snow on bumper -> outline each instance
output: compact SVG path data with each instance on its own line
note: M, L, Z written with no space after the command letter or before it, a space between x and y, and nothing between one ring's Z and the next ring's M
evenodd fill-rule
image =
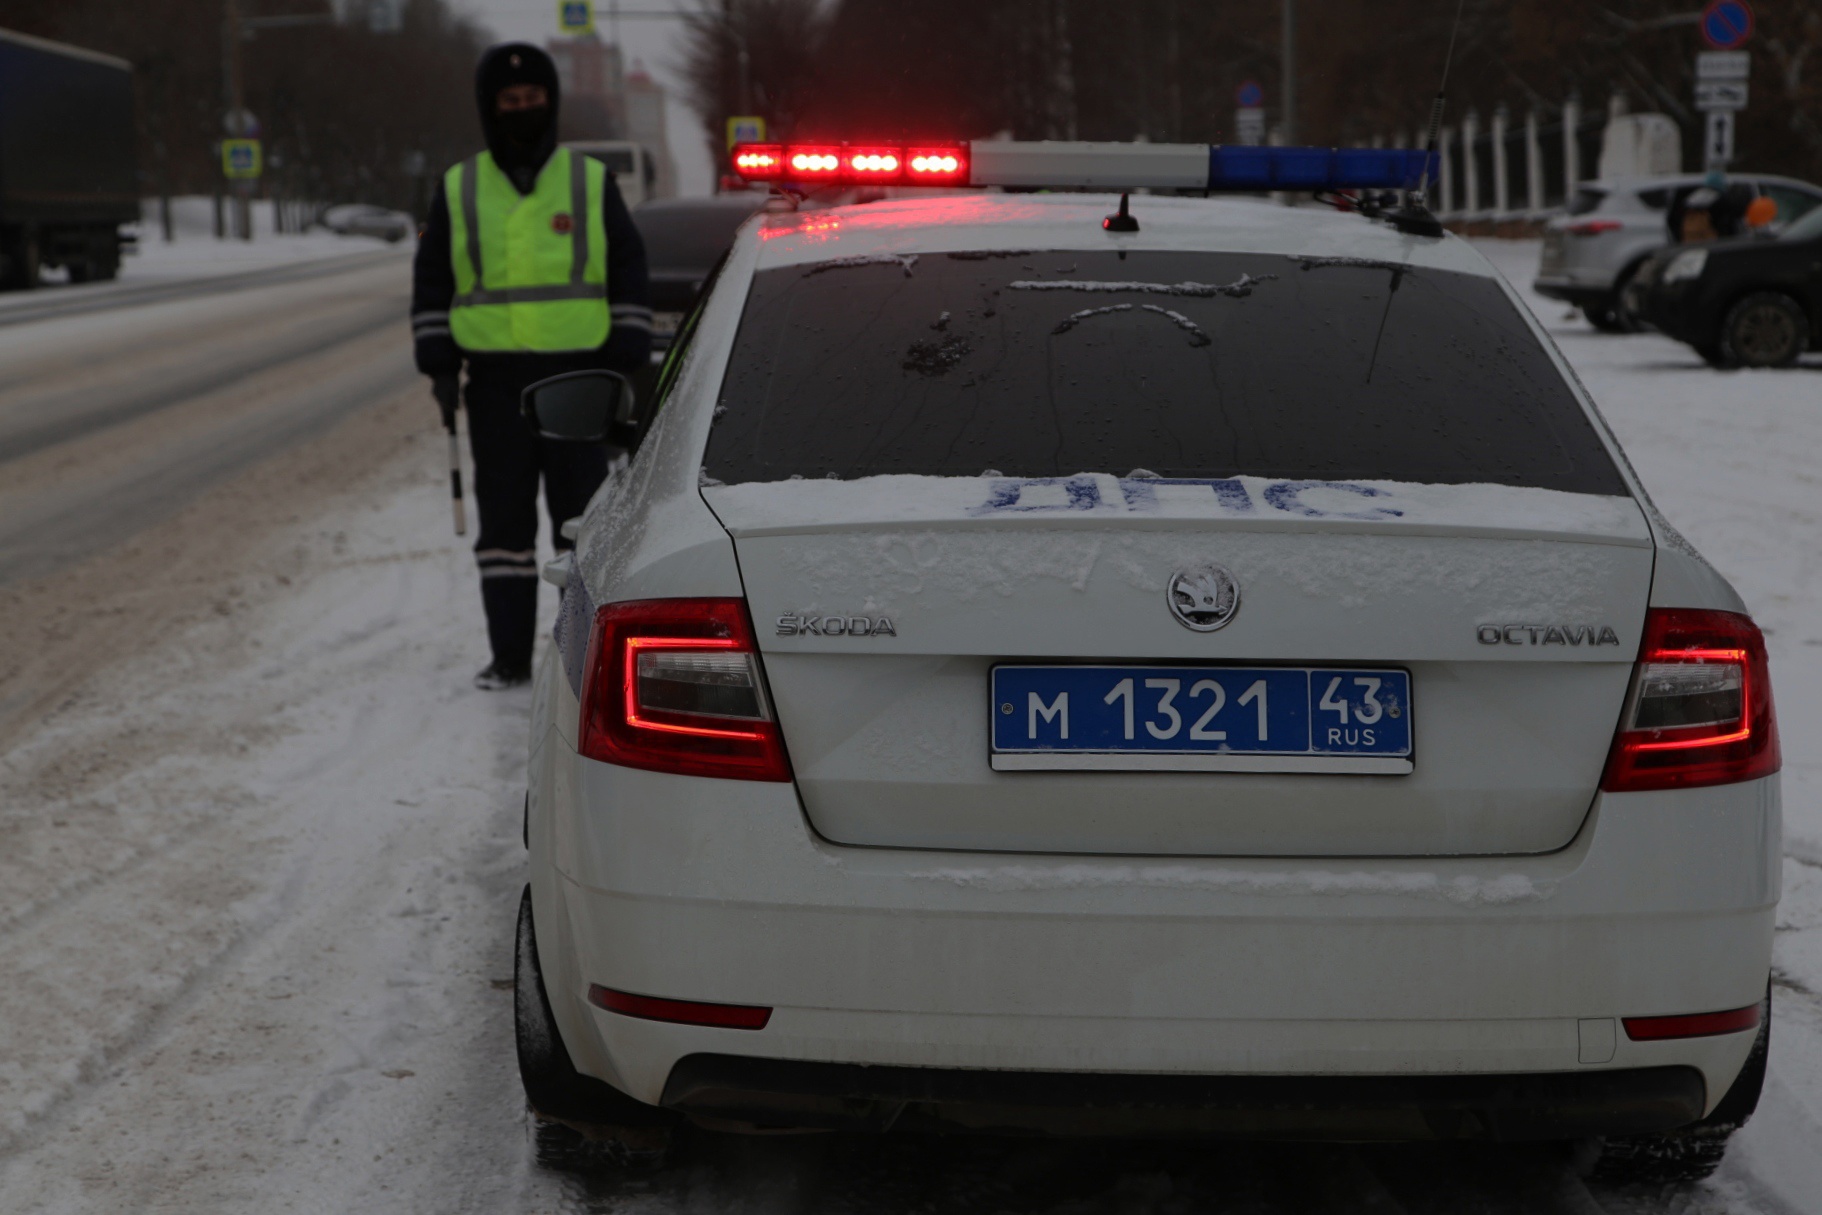
M699 1053L924 1067L1220 1074L1403 1074L1543 1072L1685 1064L1702 1070L1712 1106L1744 1061L1752 1034L1649 1044L1628 1041L1616 1018L1741 1007L1762 997L1769 966L1780 830L1777 780L1699 791L1603 796L1570 848L1545 856L1419 861L1195 860L944 853L831 846L812 835L791 786L674 777L583 761L553 734L542 758L554 801L534 869L541 951L559 1022L579 1068L655 1104L677 1060ZM629 1019L586 1004L589 983L646 995L775 1007L764 1031L713 1029Z

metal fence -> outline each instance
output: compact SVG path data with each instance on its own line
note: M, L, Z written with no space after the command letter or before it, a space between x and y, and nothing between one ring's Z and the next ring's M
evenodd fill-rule
M1503 105L1486 120L1470 109L1456 126L1442 128L1439 139L1440 166L1434 206L1440 218L1453 223L1494 223L1537 220L1564 206L1577 184L1596 176L1609 111L1585 112L1574 98L1552 115L1533 109L1517 120Z

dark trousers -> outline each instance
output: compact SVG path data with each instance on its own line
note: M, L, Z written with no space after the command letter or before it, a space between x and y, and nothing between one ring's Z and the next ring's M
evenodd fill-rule
M526 376L470 378L465 390L479 526L475 549L494 662L508 669L528 669L533 651L539 582L536 555L538 487L542 477L554 544L559 551L572 547L557 531L562 523L580 514L606 475L606 446L542 439L520 413L520 392L546 373L536 372Z

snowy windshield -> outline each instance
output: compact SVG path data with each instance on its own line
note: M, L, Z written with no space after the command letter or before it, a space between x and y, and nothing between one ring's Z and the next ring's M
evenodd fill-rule
M1054 253L882 255L761 271L754 279L705 458L705 472L726 483L887 474L1059 476L1085 471L1181 477L1235 476L1524 485L1587 493L1625 494L1625 486L1579 403L1497 283L1487 278L1346 258L1301 258L1256 254L1074 251Z

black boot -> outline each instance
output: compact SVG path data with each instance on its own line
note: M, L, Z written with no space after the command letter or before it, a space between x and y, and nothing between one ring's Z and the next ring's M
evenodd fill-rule
M529 666L518 667L506 666L497 660L478 673L474 678L475 687L484 690L498 690L527 684L531 677Z
M483 577L481 587L494 661L475 677L476 686L491 691L529 682L536 621L538 581L535 577Z

